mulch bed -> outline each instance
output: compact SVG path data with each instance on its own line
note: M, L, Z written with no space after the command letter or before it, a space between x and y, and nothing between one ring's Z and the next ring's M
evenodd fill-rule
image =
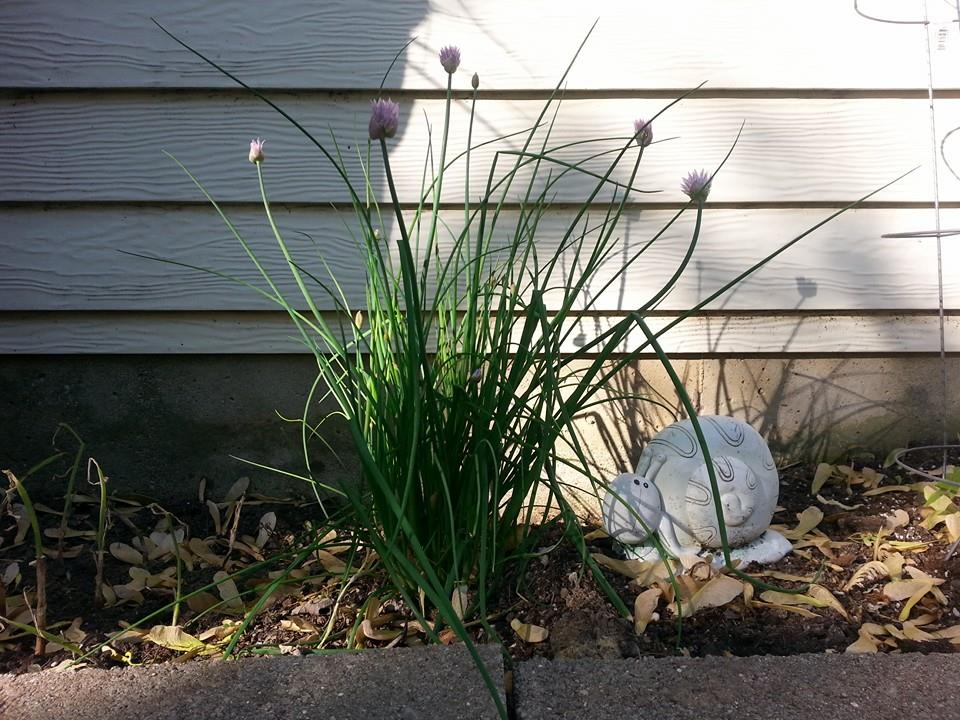
M528 564L525 574L489 606L490 623L515 659L692 655L738 655L843 652L859 641L862 649L884 652L955 652L960 620L960 552L947 560L949 537L944 525L922 527L933 510L914 477L896 469L873 471L853 464L836 469L818 493L810 494L817 467L794 466L781 471L780 506L774 523L795 529L803 512L812 506L823 513L816 526L794 541L799 550L764 571L763 581L787 588L802 588L804 583L786 578L813 578L839 605L769 603L760 590L739 595L713 607L706 606L679 622L669 608L671 587L617 566L617 549L594 528L585 528L593 556L613 560L602 571L630 610L640 592L659 587L663 595L642 633L616 612L557 525L543 533L543 554ZM122 551L106 555L104 573L108 607L94 606L93 540L87 535L66 539L66 547L80 554L58 560L48 529L48 632L89 650L120 629L171 602L174 555L162 552L164 512L134 501L116 504L107 543L122 543L146 556L138 566ZM276 594L237 643L239 653L308 653L321 646L327 649L420 644L427 640L400 601L387 595L385 579L375 568L346 582L341 570L350 550L334 546ZM302 543L304 523L318 515L315 506L257 496L243 488L232 497L176 509L172 513L188 530L182 545L190 561L181 567L184 593L208 583L219 568L199 560L204 551L233 571ZM186 636L145 636L153 625L171 625L169 610L84 661L101 666L158 662L219 653L257 595L241 581L236 591L251 590L245 598L206 612L204 608L223 599L222 586L183 609L178 622ZM35 585L31 541L14 515L0 517L0 576L6 584L0 613L29 626ZM33 657L34 637L7 623L0 623L0 672L23 672L57 666L75 657L69 650L53 647L42 657ZM929 577L934 587L901 617L906 599L892 600L883 591L897 577L879 577L850 588L852 574L867 563L900 553L905 583ZM96 528L97 506L78 498L69 526L80 531ZM694 569L693 591L716 577L705 565ZM60 519L53 507L39 515L44 528L58 528ZM470 625L478 641L490 640L480 622ZM265 570L254 575L260 588L269 579ZM938 457L919 458L926 467L937 467ZM884 487L911 485L911 489L883 492ZM440 639L456 641L448 630Z

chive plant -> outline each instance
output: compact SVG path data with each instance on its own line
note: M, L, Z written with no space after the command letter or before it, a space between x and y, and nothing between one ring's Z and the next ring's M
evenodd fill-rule
M610 273L624 213L640 191L635 186L644 155L653 145L653 124L679 97L648 120L637 120L625 136L556 143L550 139L568 67L530 129L499 139L485 182L473 200L469 172L479 79L473 76L467 146L450 159L450 112L460 51L450 46L440 51L440 63L447 76L444 118L435 167L405 214L391 163L390 142L399 128L402 107L381 95L371 105L366 153L359 153L360 178L352 178L335 137L328 148L276 103L163 29L174 40L271 106L307 138L341 178L351 200L366 279L363 308L356 308L321 258L321 273L293 254L273 215L267 190L265 141L258 138L249 145L265 215L297 289L294 297L284 295L253 249L197 178L181 165L218 212L262 276L266 289L238 280L286 310L301 342L313 353L319 371L302 416L304 451L320 434L315 394L324 387L347 425L361 462L362 478L340 485L357 536L376 550L398 592L432 638L446 625L467 643L492 691L494 686L468 636L463 617L486 618L488 601L503 585L512 566L528 557L535 537L533 499L544 494L565 521L565 531L621 613L630 614L591 559L559 473L569 467L579 472L599 491L606 485L592 473L574 419L585 410L612 400L646 400L611 395L607 381L642 353L653 350L668 369L693 420L694 409L656 339L856 202L841 209L768 255L655 334L645 319L676 285L696 251L703 225L704 204L722 162L711 172L691 172L680 185L689 198L653 237ZM584 344L571 343L580 313L591 310L604 291L637 266L643 254L687 212L696 216L683 259L646 302ZM541 247L540 226L561 183L575 177L589 186L551 249ZM462 229L450 230L439 210L445 175L456 162L466 165ZM379 202L372 181L374 163L382 165L390 202ZM392 248L379 230L392 212L398 236ZM624 351L628 334L640 329L647 340ZM471 599L463 613L463 587Z

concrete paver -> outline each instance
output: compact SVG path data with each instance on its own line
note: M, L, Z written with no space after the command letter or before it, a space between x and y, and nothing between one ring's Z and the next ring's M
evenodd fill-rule
M952 720L960 720L960 654L847 655L822 654L783 657L634 659L602 661L532 661L521 664L515 675L515 698L517 717L523 720L559 719L620 720L627 718L649 718L659 720L710 720L726 718L741 720L913 720L918 717Z
M0 719L5 720L193 720L278 720L316 718L343 720L389 718L404 720L496 718L495 705L466 650L461 646L434 646L416 649L371 650L360 653L323 656L251 658L228 662L208 661L111 670L49 671L18 676L0 676ZM503 665L499 646L484 646L480 652L503 696Z
M361 719L396 718L402 720L497 717L495 706L464 647L436 647L368 651L358 654L250 659L233 662L207 661L113 670L50 671L22 676L0 676L0 719L5 720L216 720ZM911 720L920 717L942 720L960 720L960 655L838 655L824 654L780 657L548 661L534 660L517 664L513 672L515 720L652 718L658 720ZM503 697L503 666L498 646L480 649Z

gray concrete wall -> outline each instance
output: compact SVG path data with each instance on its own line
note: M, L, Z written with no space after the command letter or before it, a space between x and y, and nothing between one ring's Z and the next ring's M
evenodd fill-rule
M89 453L100 462L117 492L141 492L166 502L177 497L195 497L198 480L205 476L213 493L222 493L238 476L248 475L263 493L308 493L304 484L244 465L229 456L234 455L299 473L305 470L298 427L278 417L300 418L304 398L314 378L314 364L308 356L41 356L0 358L0 466L22 472L51 453L51 438L59 422L69 423L87 441ZM847 450L866 449L882 455L891 448L913 442L938 442L941 433L940 362L935 358L896 358L681 360L675 365L701 412L732 414L750 421L767 439L779 460L841 458ZM579 422L597 473L606 477L632 467L645 439L673 420L668 410L648 404L616 400L601 411L587 413ZM674 409L679 406L671 384L656 361L641 360L609 384L613 394L644 394ZM357 476L357 464L343 427L331 421L324 435L346 463L342 468L330 452L314 445L311 461L321 482L335 482ZM62 493L63 482L42 476L33 481L35 493ZM960 428L960 413L953 398L949 398L951 433ZM950 377L958 377L960 361L952 357L948 362ZM72 452L72 445L64 440L59 447Z

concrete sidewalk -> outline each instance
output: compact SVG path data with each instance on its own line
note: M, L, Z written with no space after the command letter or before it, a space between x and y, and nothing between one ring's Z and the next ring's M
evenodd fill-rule
M496 718L495 706L464 648L456 646L374 651L347 655L248 659L228 663L213 661L109 671L47 672L16 677L0 675L0 717L4 720L216 720L284 720L298 718L375 719ZM857 656L821 654L786 657L633 659L614 661L528 661L514 668L511 703L517 720L556 718L682 720L732 718L739 720L915 720L919 715L936 720L960 720L960 655L881 655ZM503 694L504 672L499 647L487 646L481 652Z
M933 720L960 720L960 654L914 655L860 655L814 654L783 657L630 659L613 661L529 661L517 669L515 680L516 717L526 720L569 718L596 720L642 718L653 720L707 720L733 718L740 720L916 720L921 717Z

